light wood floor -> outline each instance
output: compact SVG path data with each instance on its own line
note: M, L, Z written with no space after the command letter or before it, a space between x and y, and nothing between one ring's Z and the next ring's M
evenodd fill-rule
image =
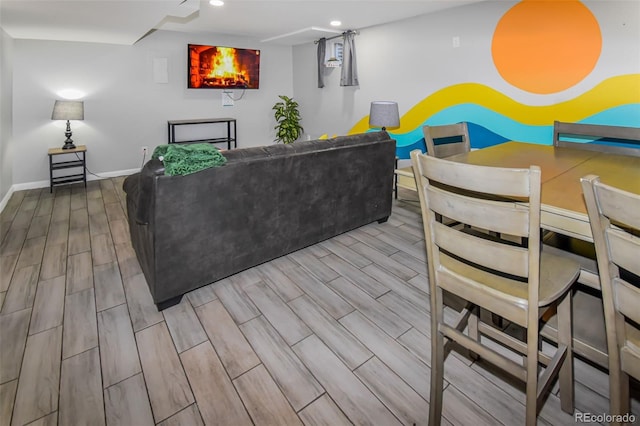
M48 189L15 192L1 216L0 349L0 424L5 425L213 425L261 424L358 425L427 424L430 366L429 309L423 236L416 203L396 202L391 220L384 224L372 224L249 270L190 293L178 306L157 312L129 241L121 177L78 186L59 188L50 196ZM524 423L523 385L485 365L457 354L446 361L443 423L457 425L515 425ZM599 414L608 412L608 383L606 374L578 360L575 365L577 410ZM539 424L575 424L572 416L561 411L556 386L539 414ZM639 414L638 400L632 409Z

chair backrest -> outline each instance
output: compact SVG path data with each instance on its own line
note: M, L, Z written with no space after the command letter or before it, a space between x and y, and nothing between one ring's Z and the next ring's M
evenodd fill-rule
M566 147L600 151L610 153L636 156L640 156L640 128L636 127L611 126L607 125L595 125L576 123L571 123L555 121L553 135L553 145L559 147Z
M423 126L423 131L428 155L439 158L445 158L453 155L470 152L470 141L466 122L456 124L435 126Z
M640 323L640 195L627 192L600 182L599 176L589 175L581 179L586 204L595 245L603 299L610 365L614 369L619 368L640 380L640 356L631 357L632 352L627 348L629 333L635 333L636 344L640 334L638 327Z
M495 312L505 313L506 318L526 327L537 314L539 281L540 243L540 209L541 171L536 165L526 169L514 169L480 166L454 162L425 155L416 150L411 153L424 224L432 298L437 287L462 295L465 299ZM510 288L523 303L518 304L537 307L531 318L525 307L508 311L496 295L495 289L488 291L482 288L488 273L499 288L505 277L519 277L521 281L516 289ZM520 237L526 240L525 246L510 244L506 240L491 237L490 232ZM472 228L446 226L435 219L439 214ZM489 232L474 232L479 229Z

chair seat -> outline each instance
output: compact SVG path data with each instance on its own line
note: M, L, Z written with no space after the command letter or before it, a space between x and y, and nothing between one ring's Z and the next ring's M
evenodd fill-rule
M442 265L456 274L468 277L480 283L482 287L478 286L478 291L486 293L487 289L492 290L495 297L499 298L526 308L528 301L528 287L526 283L501 275L478 269L446 255L441 255L441 261ZM574 283L580 272L580 264L574 260L543 252L540 259L541 265L540 270L539 307L547 306L557 300Z
M581 267L581 274L578 281L583 284L595 289L600 290L600 285L598 273L595 249L593 243L566 236L553 232L547 232L543 239L543 250L553 254L569 257L580 263Z

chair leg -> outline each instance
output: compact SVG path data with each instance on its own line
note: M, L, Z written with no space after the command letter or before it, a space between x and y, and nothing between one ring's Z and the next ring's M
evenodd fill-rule
M567 352L559 373L560 397L562 410L573 415L574 409L574 391L573 368L572 331L572 311L571 307L572 303L572 293L568 292L559 305L557 310L558 320L558 344L567 346Z
M526 362L527 375L526 386L526 426L536 426L537 422L537 398L538 376L538 327L531 323L527 329L527 354L525 362Z
M629 380L629 376L619 369L619 362L618 364L618 370L613 373L610 368L610 410L612 415L623 415L630 412ZM615 422L611 422L610 425L622 425L622 423Z
M629 412L629 377L621 369L620 354L617 339L617 332L616 328L625 324L618 322L615 314L613 319L607 323L609 368L609 385L610 413L613 415L621 415ZM605 305L605 316L607 310ZM610 423L613 425L618 423Z
M398 176L396 175L394 175L394 195L395 199L398 199Z
M610 404L610 413L613 415L622 414L622 388L621 379L620 377L622 373L619 369L615 370L611 367L611 362L610 360L609 378L610 390L609 394Z
M398 199L398 176L395 172L394 174L394 195L395 199ZM395 159L394 168L397 169L398 169L398 158L396 157Z
M431 348L431 372L430 393L429 426L439 426L441 422L443 397L443 382L444 360L444 337L438 330L438 325L443 319L443 297L441 289L436 289L437 295L435 295L436 303L433 303L434 296L432 296L431 337L432 341Z
M631 413L630 401L629 386L630 385L629 380L629 375L624 372L621 372L621 379L620 383L621 387L620 402L621 414Z
M472 311L469 317L468 322L468 331L469 337L479 343L480 341L480 335L478 327L478 323L479 321L478 316L481 315L481 311L482 309L477 306L475 306ZM469 355L471 359L475 361L479 359L479 357L476 353L469 351Z
M500 316L484 309L480 309L480 321L484 322L484 323L492 325L500 330L504 330L507 324L505 320Z
M439 426L441 423L443 396L443 380L444 358L444 338L442 334L437 332L434 338L433 336L432 355L430 397L429 422L429 426Z

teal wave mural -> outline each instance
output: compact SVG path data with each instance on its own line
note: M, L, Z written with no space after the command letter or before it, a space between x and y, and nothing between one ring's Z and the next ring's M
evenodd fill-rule
M427 125L434 126L466 121L468 125L471 147L477 149L486 147L512 140L537 144L551 144L553 135L553 125L540 126L523 124L481 106L470 104L465 104L448 108L435 114L410 132L401 134L390 131L390 135L397 141L397 154L399 158L407 159L412 150L419 149L424 152L426 148L422 131L422 126ZM631 127L640 127L640 104L615 107L578 121L585 124L602 124Z
M422 133L423 125L440 125L466 121L468 124L472 148L482 148L509 140L548 145L552 143L553 125L554 120L580 123L640 127L640 74L628 74L609 78L572 99L554 104L541 106L532 106L521 103L485 85L474 83L463 83L441 89L425 98L409 109L401 118L401 126L388 132L397 140L398 158L407 159L411 150L416 149L426 150ZM349 133L360 133L369 131L367 115L357 122Z

